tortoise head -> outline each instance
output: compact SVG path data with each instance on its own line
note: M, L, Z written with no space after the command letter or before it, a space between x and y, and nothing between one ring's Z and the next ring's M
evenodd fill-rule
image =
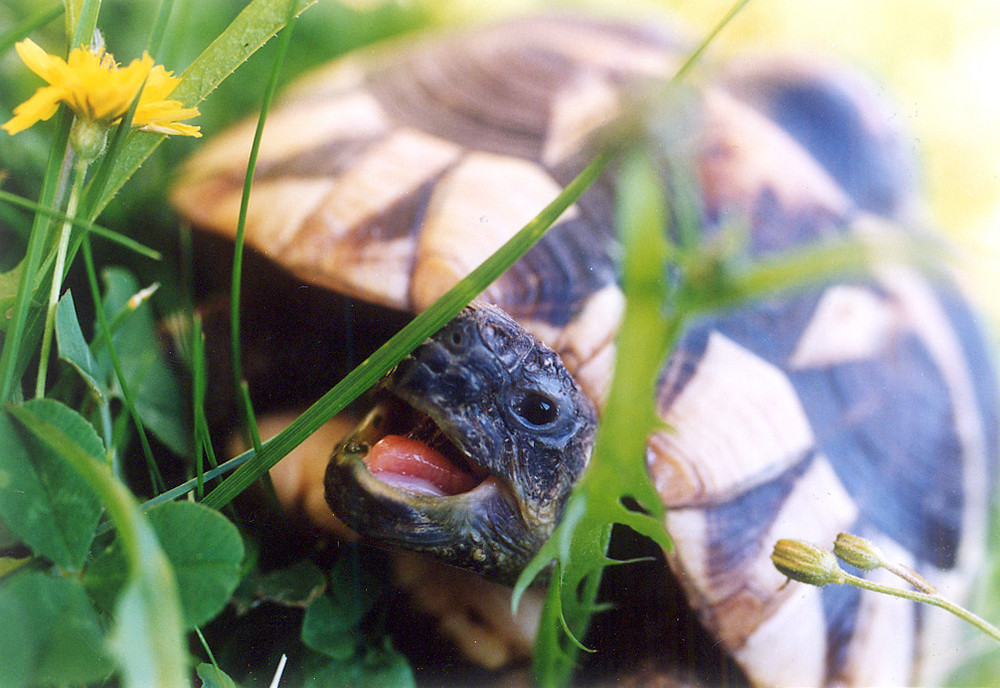
M326 499L335 514L356 531L375 540L432 555L446 563L467 568L504 583L513 581L556 526L569 492L587 464L596 427L596 411L556 354L495 307L479 305L466 310L398 365L380 382L376 406L353 432L336 447L325 474Z

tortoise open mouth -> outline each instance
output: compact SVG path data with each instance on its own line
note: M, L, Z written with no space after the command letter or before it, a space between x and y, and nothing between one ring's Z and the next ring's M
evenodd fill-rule
M325 476L326 498L333 512L354 530L376 542L427 553L454 565L474 570L511 583L538 544L526 528L517 497L504 480L482 467L463 447L460 436L432 418L432 412L424 412L394 394L385 393L356 429L335 448Z
M489 478L488 472L475 464L473 458L429 415L396 396L388 394L383 396L358 427L349 439L355 442L350 452L361 455L364 466L372 476L386 485L414 496L431 497L447 497L470 492Z
M374 407L361 422L334 450L325 477L327 500L335 514L361 534L413 548L434 549L446 545L450 548L456 541L482 530L482 526L503 513L503 522L520 513L513 491L498 477L482 467L465 448L457 432L448 428L446 421L434 420L433 411L424 411L395 393L384 389Z

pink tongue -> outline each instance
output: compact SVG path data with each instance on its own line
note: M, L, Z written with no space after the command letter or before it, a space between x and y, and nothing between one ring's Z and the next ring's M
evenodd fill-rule
M372 446L364 460L370 472L381 481L394 487L420 494L432 496L455 495L472 489L477 483L474 477L456 467L449 459L422 442L397 435L387 435Z

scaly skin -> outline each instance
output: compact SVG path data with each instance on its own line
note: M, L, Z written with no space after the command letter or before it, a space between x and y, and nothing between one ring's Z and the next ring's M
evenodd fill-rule
M396 367L380 385L387 394L366 419L336 449L325 473L326 497L334 513L356 531L377 541L428 554L446 563L470 569L499 582L511 584L555 527L569 492L587 464L596 426L596 411L555 354L496 307L479 305L468 308ZM363 459L373 444L388 432L403 433L413 429L399 426L425 414L452 443L469 470L483 478L474 489L456 495L426 496L388 485L369 472ZM398 410L405 405L420 412Z

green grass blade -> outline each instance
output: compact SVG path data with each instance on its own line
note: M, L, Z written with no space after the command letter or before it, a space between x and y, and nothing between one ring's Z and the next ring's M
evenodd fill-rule
M731 6L728 11L704 38L696 48L688 57L670 81L670 85L687 77L691 70L711 44L717 37L752 0L740 0Z
M150 32L150 36L147 42L147 50L154 57L158 55L165 35L168 22L173 6L172 0L161 0Z
M267 117L290 40L295 19L296 1L288 2L286 21L267 83L251 147L243 185L234 246L230 299L230 321L231 363L234 380L234 389L238 391L236 403L242 411L244 423L256 452L261 452L259 433L243 373L240 331L240 313L242 274L242 263L244 251L246 221L252 185L261 141Z
M144 510L160 504L177 499L197 489L199 478L196 476L148 500L141 506ZM201 478L202 482L206 483L233 471L240 467L256 455L253 450L248 450L210 470L204 472Z
M199 500L204 497L204 459L207 457L212 468L218 467L212 446L204 404L207 386L204 337L201 318L195 314L191 320L190 355L192 412L194 435L196 495Z
M375 383L384 373L413 349L450 320L473 298L487 287L531 247L572 203L576 201L606 167L615 153L610 149L601 153L536 217L464 279L408 324L281 432L263 445L262 453L254 456L207 496L204 503L216 508L226 504L349 403Z
M120 359L113 344L112 331L101 303L101 295L90 247L89 236L83 239L84 260L90 289L95 309L100 332L104 339L122 394L127 409L135 425L154 489L162 492L165 488L165 484L154 456L143 424L140 418L121 365Z
M66 33L69 49L85 46L90 46L96 26L102 0L66 0Z
M62 212L29 200L15 194L0 190L0 202L31 210L35 212L60 221L68 221L77 229L86 231L116 244L128 250L153 260L162 260L162 254L127 236L108 228L86 220L79 216L71 218Z

